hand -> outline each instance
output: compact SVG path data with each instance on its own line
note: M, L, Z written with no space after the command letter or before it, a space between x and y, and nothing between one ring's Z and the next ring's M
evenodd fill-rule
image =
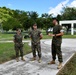
M56 35L52 34L49 33L48 36L52 36L52 37Z
M51 36L50 32L49 34L48 32L48 36Z
M40 39L44 38L43 37L41 33L40 35Z

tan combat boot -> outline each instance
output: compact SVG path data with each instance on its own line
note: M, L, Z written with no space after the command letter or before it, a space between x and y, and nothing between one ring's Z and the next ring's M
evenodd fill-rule
M40 59L39 57L38 62L41 63L41 58Z
M33 61L37 60L36 59L36 57L34 57L30 60Z
M19 60L18 56L16 59L17 63Z
M59 63L58 67L56 68L58 69L62 68L62 63Z
M55 64L55 61L53 59L52 61L47 64Z
M22 57L21 56L21 60L25 61L26 60Z

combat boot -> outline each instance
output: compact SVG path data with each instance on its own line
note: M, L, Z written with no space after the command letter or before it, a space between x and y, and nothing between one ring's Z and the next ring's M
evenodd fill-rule
M22 57L21 56L21 60L25 61L26 60Z
M36 57L34 57L30 60L33 61L37 60L36 59Z
M41 63L41 59L39 57L38 62Z
M58 67L56 68L58 69L62 68L62 63L59 63Z
M55 64L55 61L53 59L52 61L47 64Z
M16 59L17 63L19 60L18 56Z

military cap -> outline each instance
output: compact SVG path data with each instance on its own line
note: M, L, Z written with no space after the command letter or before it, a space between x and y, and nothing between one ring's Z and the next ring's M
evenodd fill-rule
M37 26L36 22L35 24L34 22L33 26Z
M58 21L58 19L54 17L54 18L51 19Z

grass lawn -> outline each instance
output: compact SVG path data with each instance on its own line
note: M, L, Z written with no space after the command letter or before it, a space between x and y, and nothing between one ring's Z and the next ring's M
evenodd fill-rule
M3 41L6 40L4 41L9 40L13 40L13 38L14 34L4 34L0 33L0 41ZM64 33L63 38L76 38L76 35L65 35ZM43 32L43 39L51 39L53 37L51 37L47 35L45 35L47 34ZM30 38L26 38L28 39L23 39L26 40L30 40Z
M76 38L76 35L63 35L62 38ZM53 38L47 35L43 35L43 39L50 39Z
M76 53L71 59L65 66L59 73L59 74L56 75L76 75Z
M0 43L0 64L4 62L8 61L15 58L15 54L14 45L13 43ZM24 55L29 53L30 51L31 53L31 47L27 44L29 43L25 43L24 46Z
M14 35L15 34L4 34L0 33L0 41L3 40L12 40Z

